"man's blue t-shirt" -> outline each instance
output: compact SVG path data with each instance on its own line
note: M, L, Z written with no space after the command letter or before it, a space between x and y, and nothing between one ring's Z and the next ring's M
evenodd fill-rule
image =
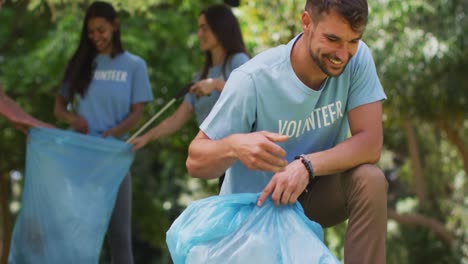
M91 134L100 134L109 129L116 126L126 118L130 112L131 105L143 102L147 102L153 100L153 96L147 72L146 64L144 60L137 56L126 51L112 58L107 55L97 55L95 59L96 66L93 78L84 97L77 95L76 113L86 119ZM60 90L60 94L66 98L69 98L70 92L68 85L63 85Z
M311 89L301 82L293 70L290 59L291 50L299 35L287 44L265 51L234 71L226 84L221 96L211 112L199 128L211 139L221 139L231 134L238 133L247 133L255 131L268 131L290 136L288 141L277 144L286 150L288 163L292 161L296 155L317 152L331 148L348 138L349 127L347 113L354 108L366 104L382 100L386 98L380 82L378 78L372 56L366 44L360 41L357 51L341 75L337 77L328 77L318 91ZM220 194L255 192L261 192L274 174L270 172L250 170L237 160L228 170Z
M217 90L214 90L211 94L197 98L195 95L189 93L184 97L184 102L191 104L196 116L197 122L199 126L207 116L218 99L221 93ZM209 68L207 78L214 78L221 79L225 81L230 75L232 71L240 66L249 60L249 56L245 53L235 53L227 62L223 72L223 66L219 65ZM199 77L195 79L198 81Z

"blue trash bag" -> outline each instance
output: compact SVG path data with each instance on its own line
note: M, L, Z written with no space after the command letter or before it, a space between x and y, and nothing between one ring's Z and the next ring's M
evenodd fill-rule
M271 199L267 200L261 208L255 205L260 194L246 193L210 197L193 202L186 209L173 223L167 232L166 241L174 264L243 264L247 263L260 264L321 264L340 263L323 242L323 230L319 224L310 220L305 216L302 206L297 201L294 205L275 206Z
M130 145L118 140L110 138L105 139L57 129L35 128L29 130L27 148L25 178L22 196L22 206L16 221L13 233L9 260L11 264L27 264L38 263L43 264L68 263L98 263L101 248L120 184L127 173L133 160L133 155Z

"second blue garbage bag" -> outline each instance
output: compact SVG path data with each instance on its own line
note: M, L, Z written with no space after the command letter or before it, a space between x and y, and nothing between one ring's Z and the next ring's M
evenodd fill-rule
M319 224L310 220L305 216L302 206L297 202L293 205L275 206L271 199L267 200L262 207L255 206L259 194L245 193L210 197L193 202L187 208L174 222L168 231L166 241L174 264L242 264L246 263L263 264L319 264L340 263L323 242L323 230Z
M50 264L61 263L98 263L101 248L120 184L128 171L133 160L133 156L129 145L115 139L104 139L56 129L33 128L29 132L27 147L25 179L22 197L22 206L15 224L9 258L9 263L19 264L44 263Z

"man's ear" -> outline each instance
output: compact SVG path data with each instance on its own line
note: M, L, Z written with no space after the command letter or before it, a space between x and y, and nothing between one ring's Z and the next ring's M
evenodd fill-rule
M313 22L311 17L308 11L304 11L301 16L302 27L303 31L307 31L310 30L313 25Z

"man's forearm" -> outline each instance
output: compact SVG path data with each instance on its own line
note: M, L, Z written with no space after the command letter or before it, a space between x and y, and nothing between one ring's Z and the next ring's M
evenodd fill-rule
M381 138L377 135L372 136L372 135L364 133L359 133L337 145L333 148L327 150L314 153L307 155L311 161L314 168L314 174L317 176L329 175L342 172L365 163L374 164L380 159L380 155L382 143Z
M330 149L310 154L308 156L314 167L314 171L317 176L339 173L365 163L373 164L379 161L382 149L383 141L382 112L382 103L378 101L372 103L366 104L355 108L348 113L348 117L352 136L334 147Z
M203 131L200 131L189 147L189 153L186 165L190 175L201 178L210 179L218 177L228 169L232 164L238 160L246 167L251 170L255 170L275 172L283 171L287 165L286 156L286 151L276 143L288 141L288 137L283 135L266 131L260 131L249 133L244 133L232 134L219 140L210 140Z
M189 147L186 164L189 174L194 177L208 179L213 179L220 176L237 160L230 146L230 136L220 140L213 140L201 138L197 138L193 140Z
M18 129L27 134L27 129L30 127L54 127L51 125L43 122L33 117L28 114L12 99L6 95L0 84L0 114L6 117L8 121L9 121Z

